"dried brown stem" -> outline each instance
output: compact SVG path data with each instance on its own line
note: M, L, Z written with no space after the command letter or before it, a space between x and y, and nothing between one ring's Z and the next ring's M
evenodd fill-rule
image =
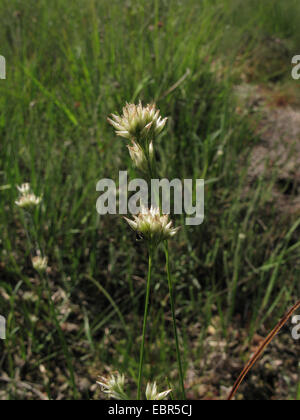
M228 401L232 400L236 394L241 384L250 370L254 366L261 356L263 352L266 348L287 322L291 317L296 310L300 308L300 301L294 305L289 311L281 320L271 332L261 345L254 355L247 364L244 368L234 385L228 398Z

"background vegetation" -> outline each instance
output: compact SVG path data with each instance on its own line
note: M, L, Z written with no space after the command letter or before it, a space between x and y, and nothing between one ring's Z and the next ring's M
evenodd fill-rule
M7 341L0 341L0 397L4 399L56 398L100 399L95 382L98 376L118 369L130 376L132 388L136 389L139 336L144 299L146 256L144 249L119 216L98 217L95 209L97 181L104 177L118 179L118 171L127 169L131 165L124 141L116 138L106 119L107 114L120 111L125 102L156 102L163 116L169 116L168 130L159 141L160 172L164 177L206 178L206 218L204 224L196 228L184 228L171 248L181 344L184 351L186 382L189 398L222 398L256 344L299 297L299 240L300 210L296 205L299 189L299 171L282 175L270 153L257 171L251 154L261 143L266 114L270 110L293 107L295 113L299 102L299 84L291 79L291 57L298 53L300 11L297 1L245 0L138 0L65 0L41 1L1 0L0 54L7 59L7 80L0 83L0 311L7 319ZM241 390L239 398L300 398L297 376L299 343L293 341L288 330L277 339L278 343ZM147 379L158 379L162 385L169 381L176 391L176 362L170 316L164 316L169 307L163 262L156 271L150 316L152 328L149 332L145 372ZM49 259L50 298L31 266L30 254L21 222L21 214L14 204L17 196L16 185L30 181L35 192L43 195L43 208L35 214L40 240ZM245 98L239 93L245 87L264 89L267 106ZM58 321L54 321L53 301ZM156 258L164 260L159 250Z

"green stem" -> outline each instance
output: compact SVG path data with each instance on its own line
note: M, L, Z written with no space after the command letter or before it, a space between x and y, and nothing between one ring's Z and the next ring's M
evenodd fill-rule
M139 374L138 379L138 388L137 399L141 401L141 391L142 379L143 371L144 357L145 339L147 324L148 313L150 292L151 278L152 265L153 253L151 248L150 247L149 252L148 276L147 283L146 298L145 303L145 307L143 325L142 342L140 352Z
M179 347L179 342L178 338L176 322L175 313L175 308L173 292L173 284L170 269L169 250L167 241L165 241L165 246L166 266L168 279L171 307L174 333L176 345L176 350L178 366L180 378L180 384L181 386L183 399L186 400L186 396L185 392L184 383L183 373L181 359Z

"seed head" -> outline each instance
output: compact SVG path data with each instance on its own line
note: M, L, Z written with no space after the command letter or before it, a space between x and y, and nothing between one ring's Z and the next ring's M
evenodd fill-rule
M127 400L128 398L124 390L125 378L125 376L118 373L116 376L112 375L108 378L102 377L100 377L100 381L97 382L98 385L100 385L102 392L103 392L109 396L110 398L118 400Z
M148 383L147 385L146 392L146 396L147 400L164 400L170 394L172 390L171 389L160 393L158 393L156 381L152 384Z
M123 108L123 115L120 116L112 114L112 118L108 118L109 123L116 129L116 134L122 137L130 139L136 142L143 142L146 140L151 140L156 136L161 133L167 122L167 118L163 119L160 115L160 111L156 109L155 104L150 104L143 108L141 101L138 105L128 104Z
M38 255L38 256L32 258L32 263L33 267L37 272L42 273L46 271L47 270L48 258L46 257L42 257Z
M179 229L180 228L173 228L173 223L169 219L169 215L161 215L158 208L151 207L151 210L143 208L141 213L137 216L134 216L134 221L127 218L125 219L132 229L144 236L145 239L154 246L165 240L170 239L176 235Z

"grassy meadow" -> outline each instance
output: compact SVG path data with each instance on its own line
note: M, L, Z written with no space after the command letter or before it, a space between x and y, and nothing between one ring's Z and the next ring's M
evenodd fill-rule
M177 321L187 396L191 399L223 399L255 348L299 297L300 163L297 111L300 105L300 83L291 78L291 58L299 52L300 5L294 0L138 0L52 0L1 0L0 53L7 60L7 79L0 81L0 312L7 320L7 338L0 341L0 399L103 399L96 378L118 371L125 374L134 399L136 391L147 263L147 250L120 216L98 216L96 183L103 178L118 179L119 170L128 170L131 179L137 176L123 139L117 137L106 119L109 114L121 111L126 102L155 102L169 124L156 143L160 177L205 179L205 222L199 227L184 226L184 217L173 217L176 226L183 226L176 239L170 242L171 266L174 282ZM145 359L144 382L156 380L162 389L172 388L175 400L180 394L163 250L158 247L155 258ZM238 399L300 399L299 360L299 342L292 340L289 322L238 391ZM18 194L16 186L29 181L34 192L43 197L42 204L34 213L35 236L29 246L24 214L15 204ZM49 260L46 281L32 268L31 258L38 250L38 243ZM286 112L293 113L294 126L287 124L275 130L277 119ZM286 138L292 139L284 162L277 166L278 153ZM253 155L265 158L258 165Z

